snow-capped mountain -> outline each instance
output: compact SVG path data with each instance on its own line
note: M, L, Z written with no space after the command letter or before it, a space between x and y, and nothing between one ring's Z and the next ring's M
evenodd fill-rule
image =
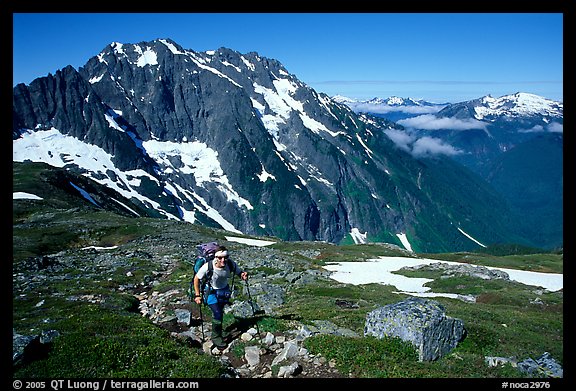
M455 157L477 172L484 172L483 168L499 155L508 151L525 142L544 134L562 135L563 129L563 103L532 94L520 92L495 98L488 95L474 100L452 104L446 107L433 116L416 118L398 122L404 127L428 136L441 138L445 142L461 150L463 154Z
M486 184L449 159L440 157L423 162L396 145L387 132L399 131L385 119L356 114L349 107L311 89L287 71L280 62L252 53L242 54L227 48L197 53L165 38L136 44L112 43L78 70L68 66L48 76L14 87L13 104L13 161L42 161L74 171L110 188L153 215L224 228L229 231L276 236L286 240L321 240L336 243L359 241L393 243L419 251L458 251L492 243L512 242L530 244L530 240L517 233L516 224L505 203Z
M404 98L393 96L386 98L375 97L368 100L358 100L340 95L336 95L331 98L337 102L349 105L353 109L362 104L368 104L376 106L405 107L413 106L430 107L444 107L449 103L434 103L426 101L422 99Z
M478 120L491 121L504 118L508 120L539 117L544 121L563 119L563 103L555 101L536 95L528 93L519 92L514 94L494 98L490 95L474 100L451 105L446 108L438 115L448 117L457 117L470 116Z
M447 105L435 113L419 113L415 115L401 117L392 112L384 113L377 105L364 107L366 113L379 117L384 116L402 126L402 130L387 130L388 134L397 145L415 155L420 155L434 151L448 156L480 175L505 197L515 211L523 215L527 209L532 212L527 216L528 228L534 237L539 237L539 243L547 242L543 237L556 237L556 243L561 243L563 204L563 103L529 93L519 92L495 98L489 95L477 99ZM403 104L406 99L372 99L372 102L392 102ZM344 102L357 110L357 103Z
M448 106L436 115L439 121L451 121L455 120L478 125L477 129L468 129L457 131L446 129L436 131L434 136L464 152L453 157L457 161L477 172L498 191L504 196L514 210L519 214L525 215L527 230L532 232L532 237L545 238L556 238L558 244L563 231L563 103L529 93L519 92L495 98L488 96L467 102ZM535 239L541 243L543 239Z
M386 98L375 97L368 100L357 100L339 95L331 97L334 101L345 104L357 113L367 113L384 118L390 121L396 121L425 114L433 114L438 112L442 109L447 106L447 103L433 103L420 99L404 98L393 96Z

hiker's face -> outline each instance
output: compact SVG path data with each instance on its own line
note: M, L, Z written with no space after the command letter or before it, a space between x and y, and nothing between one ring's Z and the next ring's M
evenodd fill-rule
M217 265L220 265L218 266L223 267L225 265L226 261L226 257L216 257L215 260L216 258Z

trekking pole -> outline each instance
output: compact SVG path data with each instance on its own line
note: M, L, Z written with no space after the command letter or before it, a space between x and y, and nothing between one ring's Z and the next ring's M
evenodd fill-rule
M202 342L206 341L205 340L204 332L203 327L202 305L202 303L201 302L199 305L199 309L201 324ZM195 292L194 288L193 281L190 282L189 294L191 301L195 301L195 299L193 295L193 292Z
M200 303L199 306L200 317L201 323L201 328L202 338L202 342L205 342L205 337L203 328L203 324L202 307L202 303Z
M256 318L256 312L252 301L252 297L251 297L249 288L248 279L245 280L249 301L252 309L253 315L253 317ZM259 338L262 343L262 338L260 334L260 331L258 325L258 320L256 319L255 323Z

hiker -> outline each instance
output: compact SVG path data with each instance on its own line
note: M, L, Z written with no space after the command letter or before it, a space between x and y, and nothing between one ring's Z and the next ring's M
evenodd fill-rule
M242 280L247 280L249 274L242 270L235 261L231 260L227 249L223 246L219 246L215 253L214 259L205 263L198 271L195 276L193 282L195 294L194 300L197 304L201 305L203 297L202 297L200 284L202 279L212 270L212 276L207 280L208 290L205 294L205 302L213 312L211 340L218 348L225 348L226 344L223 339L222 332L224 310L224 306L229 303L229 299L232 293L227 279L234 273L239 276ZM208 266L211 261L213 267Z

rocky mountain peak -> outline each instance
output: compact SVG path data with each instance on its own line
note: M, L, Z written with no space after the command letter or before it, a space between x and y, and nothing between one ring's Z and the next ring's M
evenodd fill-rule
M227 48L204 52L185 49L168 38L134 44L112 43L77 71L70 67L62 71L69 76L55 78L67 82L59 84L46 77L15 88L13 109L15 114L14 160L27 159L40 162L47 157L30 154L35 150L49 149L50 163L78 171L132 199L142 207L150 208L167 217L219 227L235 232L277 236L287 240L323 240L336 243L356 241L358 237L403 245L399 238L407 237L415 251L476 247L475 243L457 229L460 224L482 236L481 242L504 241L513 227L494 227L486 217L486 209L475 199L488 199L495 219L508 214L497 197L447 159L438 158L423 164L393 144L384 131L392 126L389 122L357 115L350 109L313 90L287 71L279 61L252 53L242 54ZM87 160L77 155L78 143L88 143L106 158ZM455 190L445 175L446 170L454 174L454 180L469 183L462 188L476 188L474 199ZM71 137L75 142L48 143L48 137ZM51 129L52 134L35 133Z

